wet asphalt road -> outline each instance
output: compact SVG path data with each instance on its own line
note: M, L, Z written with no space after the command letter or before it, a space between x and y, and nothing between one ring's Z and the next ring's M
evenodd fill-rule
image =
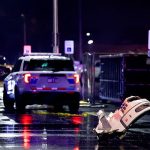
M15 112L6 112L3 105L2 101L2 97L0 93L0 149L5 150L5 149L19 150L25 149L26 150L30 149L33 150L99 150L108 149L113 150L111 149L118 150L144 150L149 149L150 145L150 112L138 120L127 132L125 137L121 140L115 139L111 139L98 141L96 136L93 132L93 128L97 126L97 119L96 112L100 109L104 109L108 114L111 110L112 112L118 107L111 104L88 107L90 106L80 106L79 113L77 114L70 114L65 107L63 112L55 112L54 108L49 108L42 106L36 106L28 107L25 114L18 114L14 111Z

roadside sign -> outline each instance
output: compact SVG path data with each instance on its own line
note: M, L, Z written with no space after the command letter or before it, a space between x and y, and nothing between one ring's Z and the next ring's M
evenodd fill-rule
M31 45L24 45L23 55L24 54L30 54L31 52Z
M65 44L65 54L74 54L74 41L70 40L66 40L64 46Z

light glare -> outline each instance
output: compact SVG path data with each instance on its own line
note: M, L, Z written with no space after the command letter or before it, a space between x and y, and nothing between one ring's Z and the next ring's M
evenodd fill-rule
M88 43L89 45L93 44L93 40L89 40Z

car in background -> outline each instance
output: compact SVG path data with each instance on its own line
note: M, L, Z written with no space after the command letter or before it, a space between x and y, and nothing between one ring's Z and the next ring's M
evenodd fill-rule
M14 66L14 67L11 73L4 79L4 83L3 85L4 89L3 94L3 102L6 109L13 109L15 103L16 110L19 112L25 110L26 105L40 104L44 104L53 105L59 109L64 105L68 105L70 113L77 113L79 108L80 94L81 89L80 84L79 75L74 69L73 61L69 58L59 54L47 53L32 53L20 57Z
M8 62L5 56L1 55L0 56L0 79L1 81L9 74L12 69L12 67Z

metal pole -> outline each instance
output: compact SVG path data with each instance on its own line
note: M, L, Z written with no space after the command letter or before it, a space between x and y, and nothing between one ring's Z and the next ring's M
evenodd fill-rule
M82 63L83 60L82 56L83 58L82 44L82 10L81 12L82 6L82 2L83 1L79 0L78 5L79 3L79 58Z
M21 16L23 19L23 35L24 45L28 44L27 43L26 38L26 22L24 14L21 14Z
M58 43L59 45L58 38L58 1L57 0L53 0L53 53L59 53L59 48Z

